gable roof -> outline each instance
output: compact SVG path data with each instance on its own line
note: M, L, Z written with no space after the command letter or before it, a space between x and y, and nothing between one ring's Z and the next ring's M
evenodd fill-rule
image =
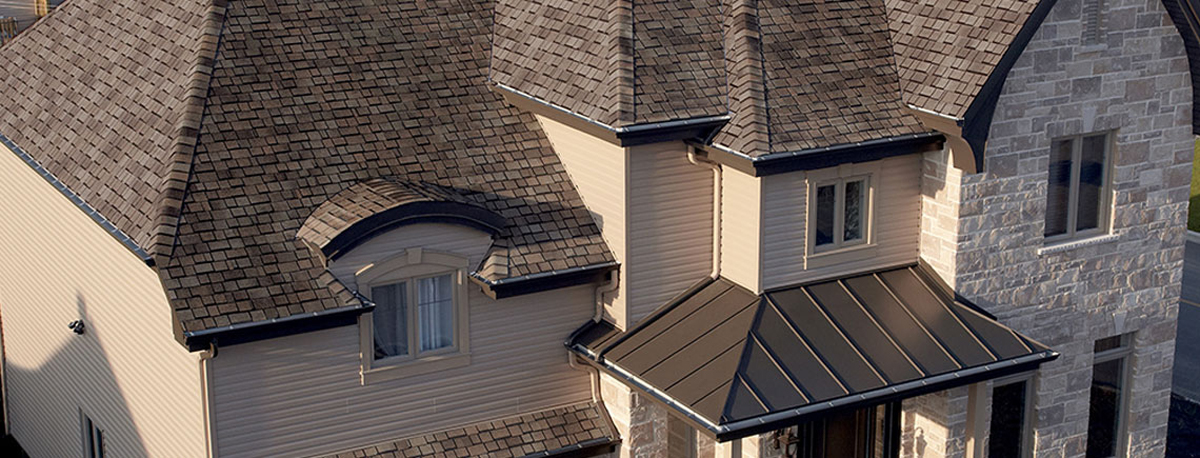
M184 340L259 325L361 308L364 304L326 271L324 260L297 237L306 218L337 193L371 178L410 182L452 191L455 198L501 216L506 225L498 230L486 262L475 277L484 284L549 276L559 271L613 265L614 259L534 117L508 106L485 84L492 4L487 0L433 2L346 0L324 2L259 0L166 2L71 0L0 51L13 64L0 73L0 86L15 110L0 113L0 130L143 248L152 247Z

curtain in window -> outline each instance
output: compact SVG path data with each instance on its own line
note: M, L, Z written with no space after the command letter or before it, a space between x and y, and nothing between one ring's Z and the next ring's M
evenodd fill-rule
M418 321L420 325L420 351L429 351L453 346L453 283L451 274L422 279L418 283Z
M380 359L392 356L408 355L408 335L407 294L405 282L372 288L372 299L376 305L373 315L373 327L375 358Z

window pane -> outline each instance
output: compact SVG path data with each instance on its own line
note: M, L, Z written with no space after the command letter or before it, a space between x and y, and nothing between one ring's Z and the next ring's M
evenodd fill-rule
M418 281L418 321L420 325L419 335L421 351L429 351L453 346L453 318L452 275L448 274L440 276L422 279Z
M844 235L843 240L848 242L863 239L865 221L866 189L865 182L862 180L847 182L845 186L844 221Z
M1107 140L1107 135L1083 137L1080 165L1079 189L1078 193L1076 225L1077 230L1091 229L1099 227L1102 213L1102 197L1105 174L1105 147Z
M1119 418L1121 401L1123 358L1095 364L1093 371L1093 378L1091 387L1086 457L1091 458L1104 458L1115 456L1117 440L1117 429Z
M1070 185L1073 141L1058 141L1052 146L1049 163L1048 192L1044 235L1048 237L1067 233L1070 192Z
M406 283L400 283L378 287L372 287L371 296L376 305L373 314L373 326L375 358L380 359L393 356L408 355L408 326Z
M834 222L836 191L835 185L819 186L817 189L816 204L815 245L820 246L834 243Z
M991 427L988 445L988 458L1020 458L1024 433L1026 397L1026 382L1022 381L996 387L993 390L991 421Z

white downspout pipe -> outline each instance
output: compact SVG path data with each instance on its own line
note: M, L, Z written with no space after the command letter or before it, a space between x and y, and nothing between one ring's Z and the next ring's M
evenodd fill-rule
M214 414L212 410L212 399L211 386L213 382L211 360L217 356L218 351L215 343L210 343L210 347L206 350L200 351L198 355L199 368L202 387L202 400L204 413L206 449L207 457L212 458L217 456L215 436Z
M697 156L693 146L687 145L687 157L690 162L695 165L708 167L713 170L713 215L712 230L713 234L712 243L712 271L710 275L714 280L719 278L721 274L721 242L722 234L721 229L722 195L722 169L720 164L705 157Z

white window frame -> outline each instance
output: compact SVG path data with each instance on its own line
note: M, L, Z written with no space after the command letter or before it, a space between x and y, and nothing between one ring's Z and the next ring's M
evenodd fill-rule
M994 406L994 394L996 388L1013 384L1021 383L1025 384L1025 405L1023 411L1020 451L1019 455L1024 458L1033 457L1034 423L1036 416L1032 415L1035 402L1034 380L1036 372L1030 371L994 379L990 385L989 400ZM984 444L979 456L984 456L990 447L991 433L991 426L989 421L988 442Z
M468 278L468 258L457 254L416 248L412 248L381 261L367 266L356 273L356 282L362 295L370 300L372 288L406 282L408 324L407 332L409 355L375 359L373 312L363 313L359 319L360 332L361 372L362 384L425 374L468 365L470 361ZM418 280L450 274L454 283L452 289L454 334L451 346L430 351L420 352L418 333L419 325L416 319L418 305L416 300Z
M879 161L871 163L859 164L848 164L833 168L808 172L807 180L806 245L806 268L820 267L822 265L812 265L812 261L816 258L850 252L858 251L875 246L875 203L877 199L877 189L879 178ZM866 196L863 235L861 239L846 243L840 240L844 235L844 201L845 183L863 179L866 189ZM834 219L835 243L819 247L816 245L817 195L818 187L836 184ZM835 258L829 262L839 262Z
M1116 136L1114 131L1099 131L1054 138L1049 144L1052 149L1057 142L1068 141L1072 142L1071 169L1069 181L1069 191L1067 211L1067 230L1064 234L1045 236L1045 230L1042 231L1045 243L1049 245L1058 244L1107 235L1111 233L1113 191L1112 187L1113 163ZM1096 228L1077 231L1078 206L1083 138L1105 135L1104 172L1098 214L1099 220ZM1047 208L1045 213L1049 213L1049 176L1047 176L1047 193L1046 198ZM1048 218L1044 213L1043 222Z
M1118 402L1117 420L1114 432L1117 438L1115 446L1116 457L1128 456L1128 435L1126 431L1132 375L1131 366L1133 355L1134 333L1128 333L1110 337L1121 337L1121 347L1106 350L1098 353L1094 353L1092 368L1101 363L1121 359L1121 373L1119 377L1121 384L1120 398ZM1090 394L1091 382L1088 383L1089 395L1088 401L1089 409L1092 401ZM1090 424L1085 424L1085 428L1090 429ZM1086 454L1086 438L1084 444Z

